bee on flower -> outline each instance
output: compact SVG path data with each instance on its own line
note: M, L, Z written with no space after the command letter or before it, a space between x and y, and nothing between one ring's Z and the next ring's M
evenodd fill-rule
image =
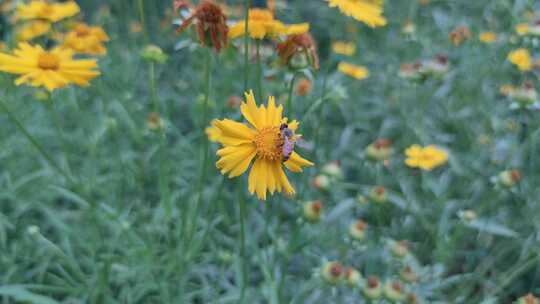
M241 112L250 126L229 119L215 120L211 124L222 133L215 140L224 147L217 152L219 159L216 164L222 174L228 174L229 178L237 177L247 171L253 161L248 179L248 189L251 194L256 194L259 199L265 200L269 191L271 195L277 192L284 192L288 195L295 195L295 190L284 173L283 166L290 171L298 173L303 171L303 167L308 167L314 165L294 151L296 141L300 135L296 134L299 124L296 120L290 121L282 115L283 109L282 105L276 106L274 97L270 96L267 105L257 106L253 93L249 91L246 95L246 100L240 107Z

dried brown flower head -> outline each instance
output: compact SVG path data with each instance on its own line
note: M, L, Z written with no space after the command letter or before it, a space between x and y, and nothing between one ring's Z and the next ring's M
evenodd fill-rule
M220 6L209 0L205 0L195 7L192 14L188 18L184 20L180 27L178 28L177 33L181 33L183 31L190 25L195 22L200 43L205 47L207 43L207 33L209 36L212 44L215 50L219 52L224 47L228 46L228 33L227 18Z
M312 36L308 33L303 33L301 34L290 35L285 41L278 44L276 48L279 56L283 64L291 64L294 56L298 54L305 55L307 59L309 64L315 69L319 69L319 61L316 44Z

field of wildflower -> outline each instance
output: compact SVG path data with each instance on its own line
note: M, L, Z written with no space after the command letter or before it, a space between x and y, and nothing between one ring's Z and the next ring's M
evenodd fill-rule
M56 304L61 303L292 303L404 303L539 304L540 289L540 96L540 2L531 0L192 0L1 0L0 15L0 303Z

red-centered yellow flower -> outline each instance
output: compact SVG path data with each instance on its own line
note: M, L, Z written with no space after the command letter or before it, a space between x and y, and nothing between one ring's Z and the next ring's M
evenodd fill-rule
M382 15L383 11L383 1L379 0L327 0L329 7L338 7L341 12L345 15L349 16L357 20L366 24L371 27L378 27L386 25L387 21Z
M294 141L296 136L294 132L297 130L299 123L295 120L289 123L287 118L282 116L283 109L282 105L276 106L274 97L270 96L267 106L256 104L253 91L245 94L246 100L240 107L242 115L248 121L249 125L227 119L213 121L212 125L222 133L210 130L217 135L216 141L223 145L222 149L218 150L217 154L220 158L216 165L223 175L228 174L229 178L237 177L246 172L254 160L248 179L248 189L251 194L255 193L260 200L266 200L267 193L284 192L288 195L295 195L295 190L284 173L283 166L293 172L303 172L302 168L314 164L293 151L288 158L284 154L286 142ZM286 135L281 131L285 123L291 134Z
M448 156L447 152L436 147L432 145L424 147L417 145L413 145L405 151L407 158L405 161L406 165L413 168L419 168L423 170L430 171L435 168L444 164L448 161Z
M72 30L67 33L64 39L62 46L65 48L71 49L77 53L92 55L103 55L106 53L106 49L102 43L109 41L109 37L101 27L92 27L82 23L78 23L73 26Z
M338 70L342 73L349 76L357 79L360 80L367 78L369 75L369 71L366 67L362 66L359 66L344 62L340 62L338 65Z
M72 83L81 86L88 86L90 80L101 74L97 69L97 60L77 60L73 59L73 51L58 48L48 51L39 46L33 46L27 43L20 43L12 55L3 53L0 53L0 71L22 76L15 80L15 85L28 84L35 87L44 87L50 91L67 86Z
M20 4L17 8L16 19L22 20L26 20L39 19L48 21L53 22L57 22L63 19L75 16L80 12L80 8L75 1L70 1L63 3L49 3L43 0L34 0L27 4Z
M50 31L51 25L49 22L38 20L31 22L24 25L16 31L16 39L21 42L28 41L46 34Z
M253 8L248 11L248 26L249 36L254 39L261 39L283 35L303 34L309 31L309 24L305 23L289 25L286 25L275 19L272 12L266 9ZM239 22L230 27L228 35L233 39L244 35L246 31L245 28L245 21L239 21Z
M520 71L528 71L532 69L532 62L530 53L527 49L521 48L518 49L513 51L508 54L508 60L512 63L516 65Z

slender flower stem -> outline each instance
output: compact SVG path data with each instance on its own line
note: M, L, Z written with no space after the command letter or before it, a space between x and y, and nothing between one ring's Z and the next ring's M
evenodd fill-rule
M67 181L73 182L72 177L58 165L54 160L45 150L39 143L27 130L24 126L9 109L3 100L0 100L0 107L2 111L6 113L8 117L16 126L19 130L27 139L38 151L51 167L52 167L59 173L65 177Z
M247 273L248 261L246 258L245 242L246 243L245 223L247 215L246 214L246 204L245 199L243 193L243 183L240 178L237 187L239 207L240 229L240 249L241 269L240 297L239 303L244 303L245 293L247 285Z
M295 72L292 77L290 81L289 88L288 97L286 103L287 112L290 118L293 114L293 97L294 85L297 75L297 73Z
M144 4L144 0L138 0L138 7L140 20L144 35L145 42L148 43L148 35L146 27L145 17Z
M249 70L249 21L248 23L249 17L249 10L251 2L251 0L245 0L245 9L244 7L245 12L244 29L245 27L244 40L244 92L247 92L248 88Z
M262 81L262 66L260 50L261 46L261 40L257 38L256 43L256 65L257 71L256 69L257 77L257 97L259 101L259 102L263 102Z
M149 77L150 87L152 99L154 110L155 113L160 114L160 106L159 101L157 96L156 83L155 62L151 61L149 64Z

